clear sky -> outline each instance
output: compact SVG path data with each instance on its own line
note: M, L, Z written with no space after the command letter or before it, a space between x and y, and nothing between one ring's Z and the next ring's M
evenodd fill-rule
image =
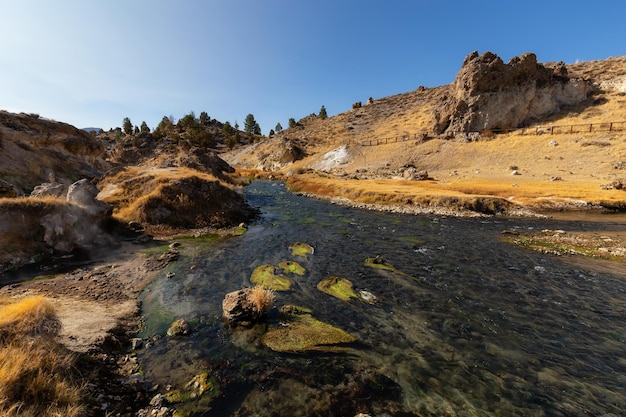
M569 63L626 55L626 0L568 1L377 0L0 0L0 110L34 113L81 127L120 127L125 116L137 125L144 121L153 129L165 115L178 119L192 111L206 111L212 118L242 125L247 114L252 113L266 135L279 121L285 128L291 116L297 120L325 106L330 116L350 109L353 102L411 91L419 86L434 87L452 82L465 56L475 50L496 52L504 61L526 52L536 52L539 62L562 61Z

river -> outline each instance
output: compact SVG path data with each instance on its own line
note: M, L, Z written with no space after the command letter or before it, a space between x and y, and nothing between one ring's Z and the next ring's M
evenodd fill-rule
M467 218L404 215L359 210L293 195L282 182L258 181L245 188L247 201L262 210L262 217L241 236L218 239L182 239L181 258L148 287L142 295L145 325L141 336L151 340L150 347L140 351L138 358L147 378L162 391L180 389L202 371L211 375L215 399L191 400L177 407L194 416L355 416L358 412L379 416L626 416L626 267L622 263L574 257L560 257L533 252L501 241L503 231L554 229L587 231L626 230L626 217L618 215L601 219ZM342 329L359 339L338 350L302 353L277 353L259 343L265 325L244 329L230 329L222 320L222 301L226 293L249 286L253 268L263 264L275 265L284 260L296 260L306 268L306 274L294 277L294 289L276 294L275 308L289 304L310 308L315 318ZM373 305L359 300L343 301L317 290L317 282L332 275L349 279L357 290L376 296ZM167 326L180 317L192 323L193 332L187 337L164 337ZM365 258L379 256L403 273L370 268L364 264ZM316 250L306 258L293 256L288 246L296 242L306 242Z

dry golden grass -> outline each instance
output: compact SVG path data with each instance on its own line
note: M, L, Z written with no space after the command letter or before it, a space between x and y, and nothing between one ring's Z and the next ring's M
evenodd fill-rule
M83 383L73 376L77 374L75 367L76 358L53 341L54 336L59 328L51 302L42 297L29 297L18 301L4 299L0 300L0 416L80 416L85 414Z
M53 305L46 298L39 296L33 296L24 299L18 302L10 302L6 304L6 300L0 302L0 334L6 337L14 337L17 335L55 335L59 329L60 325L56 317Z
M155 198L161 198L164 188L179 180L194 177L210 182L220 181L212 175L188 168L143 169L139 167L129 167L123 171L103 181L100 185L101 192L99 198L115 207L113 216L123 221L141 221L143 208L147 202ZM184 210L185 196L180 195L179 208ZM226 187L230 185L223 183Z
M253 306L256 313L260 316L265 315L270 309L273 302L275 298L275 294L274 290L267 289L260 285L257 285L250 289L249 294L249 300Z

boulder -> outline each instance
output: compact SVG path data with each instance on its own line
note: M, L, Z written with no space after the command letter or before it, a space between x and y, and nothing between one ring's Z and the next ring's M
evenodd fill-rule
M256 287L243 289L231 292L226 295L222 303L223 312L223 316L229 323L250 323L259 321L265 317L274 299L274 295L273 291L264 289L263 287L258 286Z
M100 217L110 216L112 212L112 207L107 204L96 199L99 191L96 186L86 179L82 179L70 185L67 192L66 200L82 208L90 215Z
M68 186L64 184L53 182L43 183L35 187L29 196L31 197L41 198L46 197L53 197L63 199L67 197Z

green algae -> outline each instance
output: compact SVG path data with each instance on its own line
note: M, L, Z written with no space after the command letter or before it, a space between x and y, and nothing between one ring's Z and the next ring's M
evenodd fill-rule
M294 243L290 245L290 249L292 250L292 255L307 258L309 254L313 254L314 252L314 248L308 244L301 242L297 242L299 243Z
M369 267L377 269L385 270L397 273L403 273L395 268L392 264L378 256L375 257L370 257L366 258L364 264Z
M176 389L168 391L163 395L169 404L177 404L176 409L176 415L189 415L198 408L209 408L213 399L220 395L220 387L216 378L208 372L204 372L195 376L192 380L187 383L183 389Z
M349 301L353 298L361 298L356 293L353 288L352 283L348 280L344 278L338 277L330 277L325 279L324 279L317 284L317 289L325 293L344 301Z
M391 272L417 281L417 279L401 271L394 267L391 263L384 259L379 256L374 257L368 257L364 262L365 265L372 268Z
M302 276L306 273L306 269L301 265L298 263L294 261L283 261L278 264L279 268L283 270L284 273L290 274L294 274Z
M358 339L343 330L318 320L313 317L307 309L303 309L296 306L287 306L281 310L281 324L277 326L273 326L269 328L262 338L262 343L267 347L277 352L289 352L293 353L311 351L330 351L339 349L336 345L355 342Z
M264 264L263 265L257 266L252 273L251 278L251 282L254 284L260 285L267 289L278 291L286 291L290 289L294 282L289 278L283 275L276 275L274 265Z

